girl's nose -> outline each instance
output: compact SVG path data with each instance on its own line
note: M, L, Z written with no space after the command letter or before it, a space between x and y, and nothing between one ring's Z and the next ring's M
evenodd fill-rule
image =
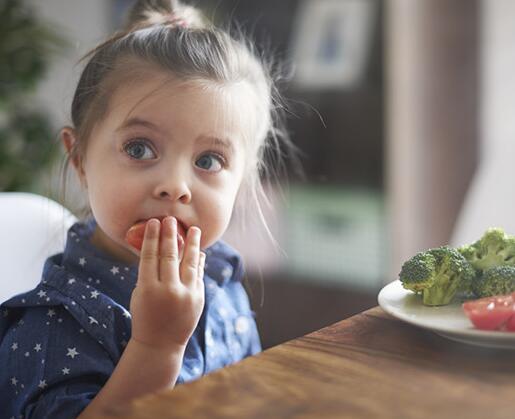
M187 204L191 202L191 191L187 184L183 181L178 181L168 180L168 182L164 182L156 188L155 196L161 199L166 199L172 201L179 201L184 204Z

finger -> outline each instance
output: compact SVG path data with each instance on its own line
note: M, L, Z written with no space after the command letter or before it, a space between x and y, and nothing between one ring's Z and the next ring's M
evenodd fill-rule
M182 235L178 235L179 256L179 261L181 261L183 257L184 253L184 247L185 243L183 238Z
M177 220L173 217L166 217L162 223L162 228L160 244L160 252L159 265L160 281L165 282L170 284L174 281L179 281L179 256L177 238Z
M204 271L205 265L206 255L204 252L200 252L199 258L199 262L197 278L200 280L202 280L204 275Z
M200 254L200 244L201 232L199 228L194 226L189 228L186 238L186 242L184 248L184 252L183 259L180 265L180 276L181 280L185 285L189 285L197 279Z
M146 285L150 284L159 279L158 264L157 265L159 248L160 222L156 219L150 219L147 223L141 251L139 264L138 283L136 284Z

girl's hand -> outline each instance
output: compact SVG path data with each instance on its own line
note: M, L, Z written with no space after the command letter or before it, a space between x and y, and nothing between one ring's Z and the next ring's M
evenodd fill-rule
M156 219L151 219L147 222L140 257L138 280L131 297L130 308L132 316L132 339L140 343L156 348L172 350L186 345L199 321L204 305L204 284L203 280L205 256L200 250L201 230L197 227L190 227L187 233L182 260L180 261L177 240L177 223L174 217L166 217L161 223Z

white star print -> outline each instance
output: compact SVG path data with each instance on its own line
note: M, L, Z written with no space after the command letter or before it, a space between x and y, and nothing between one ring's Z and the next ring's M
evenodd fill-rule
M221 273L224 278L227 279L232 275L233 271L232 267L228 266L226 266L222 271Z
M41 345L40 343L37 343L34 348L35 351L38 352L42 350Z
M72 284L76 282L76 279L75 278L71 278L68 280L68 284Z
M99 293L98 291L95 291L91 292L91 298L97 299L96 298L98 297Z
M49 317L53 317L56 314L55 310L51 309L49 309L47 313L48 318Z
M82 267L83 266L86 264L86 258L82 257L80 258L79 259L79 263Z
M69 375L70 371L70 369L68 368L63 368L62 371L63 375Z
M90 323L91 324L98 324L98 321L94 318L92 316L88 316Z
M241 316L236 320L235 329L238 334L244 334L248 331L249 327L248 321L246 317L245 316Z
M46 292L42 290L41 290L36 294L41 298L46 297Z
M11 383L14 385L17 385L18 381L16 377L12 377L11 379Z
M205 341L206 345L210 347L214 346L214 341L211 330L210 329L206 329L205 336Z
M14 351L18 349L18 343L16 342L14 342L11 347L12 350Z
M47 387L47 385L46 380L40 380L38 387L42 389L45 389L43 388Z
M131 317L130 313L126 310L123 312L123 316L127 318L130 318Z
M29 352L27 352L23 355L25 355L25 357L29 357L30 353L29 355Z
M110 270L113 275L115 275L119 273L119 267L113 266L111 270Z
M79 355L79 352L77 352L75 347L73 348L67 348L68 352L66 356L70 356L73 360L75 356Z

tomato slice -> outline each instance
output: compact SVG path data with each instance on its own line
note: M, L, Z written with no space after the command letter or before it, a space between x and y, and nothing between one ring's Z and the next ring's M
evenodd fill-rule
M142 247L145 231L147 220L136 223L126 232L125 240L133 247L140 252ZM185 236L184 228L180 225L178 225L177 240L179 252L182 253L184 246L184 240L183 236Z
M129 244L135 248L140 251L142 247L145 230L146 225L146 221L142 221L134 225L127 231L125 239Z
M515 312L506 323L505 328L506 326L506 330L511 332L515 332ZM511 294L511 296L514 302L514 311L515 309L515 292Z
M481 330L496 330L501 329L506 323L506 329L508 322L512 323L515 331L515 320L514 311L515 305L514 294L511 295L488 297L476 300L465 302L462 307L468 317L474 325L477 328Z

